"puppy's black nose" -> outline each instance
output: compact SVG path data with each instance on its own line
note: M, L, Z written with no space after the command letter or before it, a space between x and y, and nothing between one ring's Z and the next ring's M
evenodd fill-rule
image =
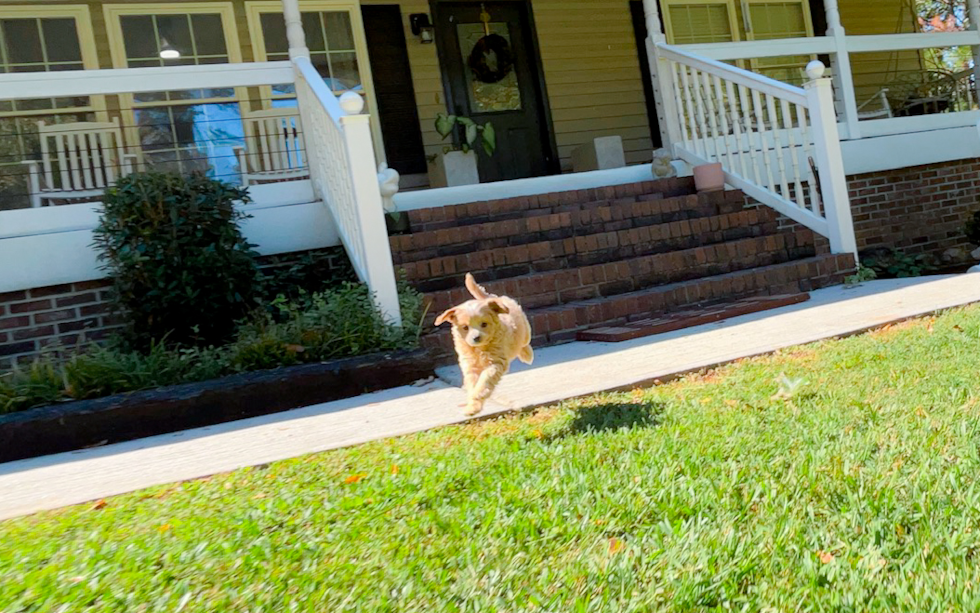
M482 336L478 334L476 335L474 335L473 340L474 342L478 342L481 340Z

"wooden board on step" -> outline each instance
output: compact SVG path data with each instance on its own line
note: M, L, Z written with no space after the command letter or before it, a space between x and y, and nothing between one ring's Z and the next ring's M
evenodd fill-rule
M751 297L732 302L693 309L684 310L654 318L647 318L620 325L602 326L579 332L576 340L583 341L606 342L621 342L697 326L800 303L807 301L811 296L807 293Z

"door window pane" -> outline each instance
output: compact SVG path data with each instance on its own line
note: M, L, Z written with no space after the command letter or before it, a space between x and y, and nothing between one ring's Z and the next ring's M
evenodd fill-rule
M522 103L518 79L514 66L509 28L506 23L490 23L488 36L483 23L477 24L458 24L457 29L461 54L465 72L471 113L484 113L520 110ZM478 72L474 67L474 63L480 67Z

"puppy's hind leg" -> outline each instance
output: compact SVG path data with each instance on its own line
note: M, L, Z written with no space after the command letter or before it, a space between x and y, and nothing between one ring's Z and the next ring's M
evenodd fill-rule
M471 416L478 414L483 410L485 401L490 397L506 372L507 368L505 364L494 363L480 373L479 378L474 387L468 390L468 403L464 413Z

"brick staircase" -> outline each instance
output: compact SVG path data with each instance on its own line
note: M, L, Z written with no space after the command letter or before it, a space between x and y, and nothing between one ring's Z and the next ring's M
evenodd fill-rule
M813 233L807 229L779 230L778 214L767 207L746 207L746 197L738 190L696 195L692 179L675 179L412 211L408 213L411 233L390 237L394 264L416 288L425 293L429 307L425 345L447 353L452 349L447 327L435 331L430 324L440 312L470 297L462 285L464 273L470 272L492 293L511 295L523 304L531 322L537 346L571 341L581 330L659 316L697 306L721 304L752 296L793 294L839 283L855 266L850 255L817 254Z

